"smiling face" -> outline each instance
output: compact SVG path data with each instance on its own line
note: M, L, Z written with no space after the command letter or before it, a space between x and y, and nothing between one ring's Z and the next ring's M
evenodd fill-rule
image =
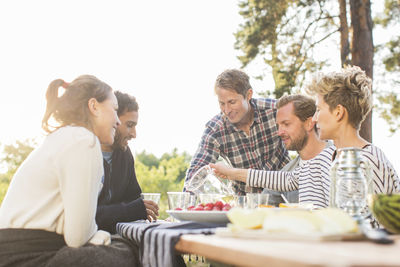
M129 140L133 139L131 138L136 138L136 126L138 122L138 112L136 111L128 111L123 114L119 117L121 124L117 129L117 131L114 142L113 147L117 147L123 150L124 151L127 149Z
M118 107L118 103L116 98L114 94L110 92L106 100L99 102L93 98L90 99L88 105L91 112L91 117L93 129L94 134L99 138L100 143L105 145L109 145L113 144L117 128L121 124L117 114Z
M228 119L232 124L241 124L246 123L247 116L251 109L250 103L249 102L251 98L252 94L252 90L250 88L248 91L246 97L233 91L234 90L229 90L221 88L217 88L216 91L221 111Z
M316 106L317 108L315 113L313 117L313 121L315 121L317 125L318 130L320 139L323 140L334 139L335 133L338 127L337 122L334 115L334 111L333 110L331 111L329 106L324 100L322 95L317 95Z
M285 145L288 150L301 151L307 143L308 137L308 133L305 128L304 123L294 113L294 107L292 102L282 107L277 110L276 120L278 125L278 134L281 138Z

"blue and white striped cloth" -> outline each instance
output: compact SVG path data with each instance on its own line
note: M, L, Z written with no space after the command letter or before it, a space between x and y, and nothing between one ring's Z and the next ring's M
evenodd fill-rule
M187 222L172 223L163 221L160 221L151 223L143 221L135 221L137 222L123 223L118 223L116 228L118 233L125 238L134 241L139 247L140 261L143 267L160 266L171 267L182 266L183 260L175 250L175 246L182 234L211 234L215 233L215 228L218 227L225 226L220 224L207 223Z

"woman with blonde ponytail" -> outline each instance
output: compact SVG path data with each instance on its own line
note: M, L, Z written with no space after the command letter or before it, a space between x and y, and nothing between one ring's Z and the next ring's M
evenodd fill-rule
M98 231L95 219L98 195L102 186L101 181L103 174L101 144L112 145L117 127L120 123L117 115L118 103L110 86L93 76L83 75L68 84L60 78L51 82L46 93L47 106L42 122L42 127L48 134L43 143L30 154L17 171L10 184L8 191L0 208L0 266L135 266L137 258L130 244L120 239L111 240L109 232ZM59 91L63 86L64 92Z

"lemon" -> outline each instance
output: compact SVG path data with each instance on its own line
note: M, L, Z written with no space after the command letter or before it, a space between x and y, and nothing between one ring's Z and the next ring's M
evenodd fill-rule
M233 201L234 197L235 196L229 195L225 196L221 198L225 203L231 203Z

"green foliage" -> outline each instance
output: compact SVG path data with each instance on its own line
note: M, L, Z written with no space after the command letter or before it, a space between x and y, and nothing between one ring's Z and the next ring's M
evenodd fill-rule
M4 174L1 174L0 177L0 204L1 204L4 198L8 188L10 181L9 177Z
M159 159L154 155L152 154L148 154L144 149L142 152L136 155L136 161L140 161L141 162L145 165L149 167L154 167L158 168L159 163Z
M159 159L153 155L142 152L136 156L135 169L138 180L143 192L153 193L156 192L161 193L160 208L160 219L164 219L169 216L165 212L168 208L167 192L171 192L182 191L186 171L189 165L190 158L187 153L178 154L176 149L170 154L166 153Z
M240 26L235 35L237 40L235 44L235 48L241 50L244 54L238 57L244 67L259 56L272 68L272 73L275 83L275 88L273 93L277 98L281 96L285 93L290 93L302 87L306 74L318 70L327 64L327 60L320 56L318 60L314 56L314 49L319 43L328 38L339 30L337 23L337 14L331 15L331 8L330 1L320 0L284 0L280 1L270 0L249 0L247 1L241 1L239 5L241 14L246 22Z
M382 54L378 60L381 59L385 69L389 74L382 75L382 79L386 81L378 82L382 84L386 83L390 89L384 92L378 92L378 99L381 103L377 107L381 117L387 122L390 127L390 132L393 133L398 129L400 129L400 99L397 97L400 83L400 78L398 78L400 73L400 36L398 31L389 41L376 47L378 53ZM378 14L374 21L385 28L391 27L397 29L397 31L400 25L400 2L397 0L385 0L385 6L382 14ZM388 79L391 82L387 82ZM389 76L389 78L385 77Z
M394 72L400 72L400 36L397 36L397 38L391 40L386 44L386 48L390 51L390 53L387 57L383 59L383 62L387 71Z
M374 20L375 24L379 24L385 27L387 27L397 21L400 21L400 2L397 0L385 0L384 5L384 9L383 14L378 14Z
M386 121L387 121L390 127L390 131L393 135L396 131L396 129L400 129L400 119L399 121L400 113L400 100L397 95L393 92L388 92L390 93L381 94L378 98L380 102L381 105L375 107L380 111L380 116Z
M22 141L18 140L13 144L5 145L3 151L5 155L4 159L3 160L6 165L7 165L8 171L11 175L13 175L20 165L26 158L31 152L37 144L36 143L33 139L27 139Z
M271 91L266 90L258 94L265 96L273 95L277 98L286 93L298 93L303 86L305 81L309 76L327 66L335 50L328 53L320 53L319 49L329 42L336 44L338 48L336 52L339 61L340 58L340 13L339 2L335 0L242 0L239 4L240 14L244 20L235 34L236 39L235 48L243 53L238 57L244 67L257 59L262 59L270 68L276 87ZM400 73L400 35L398 29L400 18L400 2L396 0L384 0L384 13L376 15L374 22L385 27L392 27L391 35L394 36L388 42L374 48L379 52L379 50L386 51L380 56L375 58L375 65L379 66L383 65L387 72ZM398 100L393 97L400 83L399 76L393 75L394 90L379 93L380 106L379 110L381 117L385 119L394 130L399 129L400 124L395 122L400 119L400 114L395 106L399 105ZM263 78L265 74L258 74L254 75L259 79ZM376 80L383 80L384 76L378 77L374 75ZM379 84L375 90L382 90L383 86ZM382 5L383 1L374 3L375 6ZM348 8L350 1L345 1ZM358 49L353 47L354 51ZM393 108L389 104L393 104Z
M3 200L11 180L18 168L26 158L32 151L35 148L36 144L35 140L31 139L27 139L22 141L17 140L14 144L4 145L3 150L4 157L1 162L4 164L7 169L6 173L0 174L0 205Z

